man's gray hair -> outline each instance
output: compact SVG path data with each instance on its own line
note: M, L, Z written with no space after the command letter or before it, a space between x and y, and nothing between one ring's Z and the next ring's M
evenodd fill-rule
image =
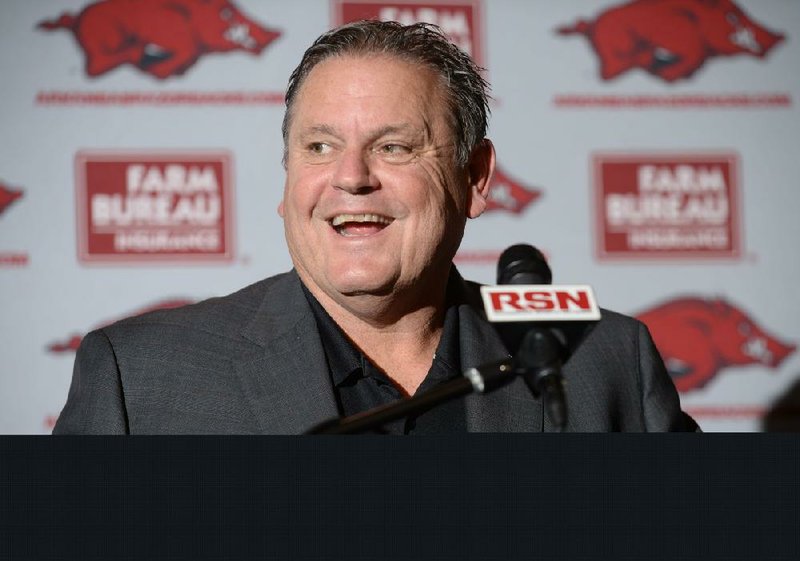
M333 56L354 55L388 55L429 68L440 77L447 94L452 132L456 140L456 163L464 167L469 161L473 150L481 143L486 135L489 110L488 101L489 84L481 75L482 69L465 53L452 43L436 25L421 23L405 26L395 22L366 20L344 25L324 33L306 50L300 63L290 76L285 98L286 108L282 128L285 150L288 146L288 135L295 98L306 77L317 64Z

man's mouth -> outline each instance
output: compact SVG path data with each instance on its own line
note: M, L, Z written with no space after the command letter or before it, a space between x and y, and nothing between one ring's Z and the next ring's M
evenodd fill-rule
M382 230L394 220L388 217L376 214L362 213L364 214L339 214L330 219L330 223L337 233L343 236L367 236L375 234Z

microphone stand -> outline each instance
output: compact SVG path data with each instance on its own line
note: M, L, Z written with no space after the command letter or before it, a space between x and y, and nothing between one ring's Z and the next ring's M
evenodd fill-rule
M452 380L420 394L347 417L331 419L312 428L305 434L353 434L367 431L384 425L389 422L405 417L413 413L431 408L444 402L475 392L483 393L491 391L508 383L519 373L512 368L512 359L509 358L475 368L471 368L463 373L463 377Z
M539 327L529 329L523 338L515 359L526 383L535 397L542 396L549 417L559 432L563 430L567 421L567 408L563 385L563 379L561 368L566 356L566 346L558 339L553 330Z

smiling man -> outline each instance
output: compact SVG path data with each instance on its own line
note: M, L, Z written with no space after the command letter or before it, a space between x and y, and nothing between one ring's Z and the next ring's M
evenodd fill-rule
M467 165L457 163L457 137L449 118L447 93L441 86L443 79L425 66L393 56L357 52L328 57L305 76L290 103L286 133L286 190L279 212L284 217L289 250L301 281L358 348L405 393L413 394L428 373L442 332L446 282L468 217L477 217L485 209L488 184L494 161L492 145L486 139L470 147Z
M178 309L139 316L89 334L78 352L70 395L54 432L191 433L301 433L334 416L348 416L425 391L460 376L466 369L508 357L502 342L484 316L476 285L463 280L452 264L468 220L484 212L495 158L492 144L487 138L487 85L474 63L434 27L370 21L346 25L324 34L308 50L289 80L283 129L286 182L280 209L294 270L262 281L229 296ZM570 417L567 431L694 429L680 409L677 394L643 324L606 311L603 318L565 367ZM490 394L469 396L386 425L381 431L400 434L551 430L541 404L520 379Z

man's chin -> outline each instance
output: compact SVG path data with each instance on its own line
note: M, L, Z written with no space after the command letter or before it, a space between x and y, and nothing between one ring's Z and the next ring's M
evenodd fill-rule
M337 292L343 296L348 297L366 297L370 296L381 297L388 296L392 294L394 288L393 284L388 285L359 283L357 284L346 284L336 287Z
M328 287L332 288L337 294L347 298L370 297L384 297L392 295L397 289L397 279L390 275L370 275L366 274L362 275L358 275L351 271L338 277L329 278Z

